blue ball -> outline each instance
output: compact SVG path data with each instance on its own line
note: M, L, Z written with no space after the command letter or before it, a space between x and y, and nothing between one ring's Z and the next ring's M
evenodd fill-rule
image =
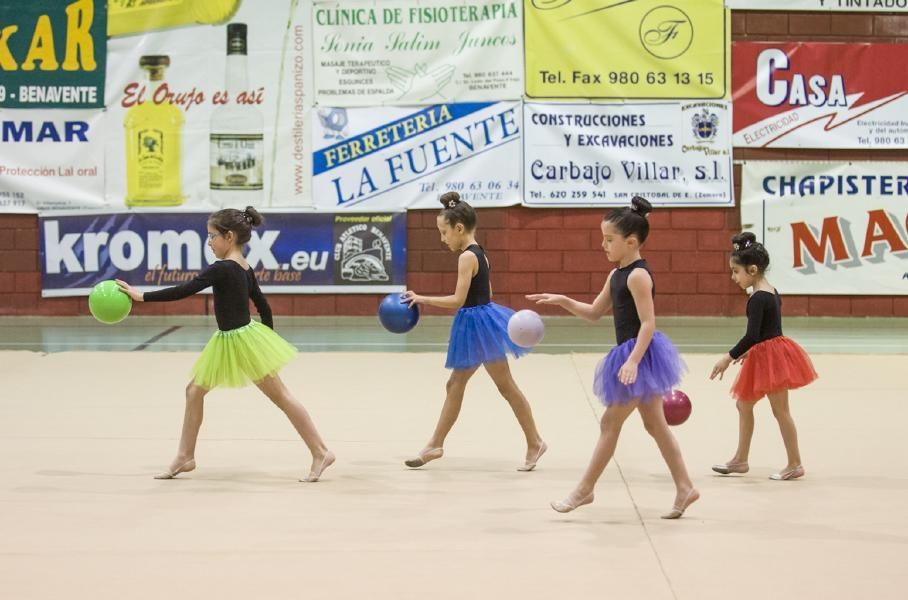
M393 333L406 333L415 327L419 319L419 312L416 304L411 308L401 300L401 294L397 293L393 293L386 296L381 302L378 309L378 317L380 322L384 328Z

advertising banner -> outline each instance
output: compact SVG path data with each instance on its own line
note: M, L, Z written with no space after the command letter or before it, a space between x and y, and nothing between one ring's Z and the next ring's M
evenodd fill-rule
M26 2L3 2L0 7L0 108L100 108L104 107L107 5L104 0L30 0ZM39 126L34 133L35 138L53 135ZM1 113L6 137L6 114Z
M734 146L739 147L862 149L908 149L908 69L893 67L908 62L908 44L786 43L734 42L733 47Z
M801 11L832 11L855 12L908 12L908 0L725 0L730 9L743 10Z
M908 289L908 172L900 162L837 162L825 163L801 162L748 161L743 168L741 214L742 228L753 231L771 255L770 279L783 294L907 295Z
M309 24L312 3L295 0L272 0L264 4L243 0L112 0L106 24L109 40L104 37L104 3L95 1L94 20L103 26L95 49L101 80L97 106L106 105L106 111L1 110L0 192L9 192L9 198L0 197L0 211L39 211L83 208L105 210L138 209L206 209L224 207L311 206L311 150L308 143L312 84ZM53 31L67 32L65 14ZM70 11L92 2L81 0L66 8ZM64 48L62 41L55 46L62 59ZM6 58L0 43L0 64ZM1 85L9 87L6 72ZM78 81L93 82L82 74Z
M442 104L425 107L335 108L319 107L313 129L313 191L316 207L328 210L388 210L406 208L438 208L437 197L447 191L458 191L464 200L477 207L520 204L520 103L515 102Z
M527 103L524 108L524 177L527 206L607 206L626 205L634 195L643 196L656 206L733 206L732 157L730 138L730 107L728 102L676 102L636 104L557 104Z
M95 284L106 279L121 279L143 291L173 286L191 280L216 259L207 244L207 213L142 211L113 213L77 212L42 213L39 218L42 297L87 295ZM406 213L359 213L265 212L265 224L253 231L246 257L265 293L376 293L404 291L406 271Z
M535 98L725 99L728 91L727 78L730 38L729 15L722 0L690 0L671 2L663 0L610 1L596 0L525 0L526 94Z
M342 107L352 106L433 104L437 103L520 99L524 91L522 72L523 51L522 6L520 1L463 0L457 3L441 3L394 0L379 3L363 0L346 0L339 2L316 1L313 11L314 64L317 103L324 105Z

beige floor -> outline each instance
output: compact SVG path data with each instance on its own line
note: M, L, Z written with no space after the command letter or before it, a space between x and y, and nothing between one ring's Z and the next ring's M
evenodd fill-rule
M692 372L682 387L694 401L693 417L676 431L702 498L680 522L659 520L674 495L665 466L635 417L625 429L616 458L600 483L595 504L568 515L555 514L547 505L570 490L585 465L597 435L597 406L587 397L596 355L534 355L513 364L516 379L527 393L551 450L534 473L515 472L524 452L519 428L486 376L474 378L461 418L447 444L447 456L424 470L408 471L400 462L421 447L436 418L445 376L439 354L306 354L283 374L312 412L340 459L319 484L298 484L309 457L284 418L252 389L212 394L198 454L199 470L166 483L150 477L171 458L181 416L183 379L195 355L179 353L0 353L0 358L0 597L9 599L282 598L336 599L623 599L906 598L908 546L908 471L904 463L906 406L904 356L814 356L822 380L792 396L809 477L796 482L771 482L766 477L785 461L781 441L767 405L760 407L750 475L730 478L714 477L708 466L730 456L736 437L736 413L723 384L705 380L715 356L687 355Z

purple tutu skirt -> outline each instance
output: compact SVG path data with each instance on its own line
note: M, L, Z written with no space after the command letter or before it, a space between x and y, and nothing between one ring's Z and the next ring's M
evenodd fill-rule
M518 346L510 338L507 331L508 322L514 311L509 308L491 302L487 304L458 309L452 324L445 368L453 369L471 369L486 363L506 360L508 354L518 358L529 352L529 349Z
M623 385L618 378L619 370L631 354L636 344L636 338L631 339L613 348L597 365L594 380L594 394L607 406L614 404L625 404L636 399L646 402L655 396L660 396L672 390L680 381L687 368L674 345L665 335L657 331L638 366L638 374L635 382L630 385Z

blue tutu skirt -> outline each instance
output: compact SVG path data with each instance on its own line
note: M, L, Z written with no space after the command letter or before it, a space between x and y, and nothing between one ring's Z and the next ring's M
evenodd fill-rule
M607 406L614 404L625 404L635 399L646 402L655 396L660 396L672 390L680 381L687 368L674 345L666 336L657 331L638 366L637 380L631 385L623 385L618 378L619 370L631 354L636 344L636 338L630 339L612 349L597 365L594 380L594 394Z
M471 369L486 363L506 360L508 353L517 358L529 352L529 349L518 346L510 338L507 331L508 322L514 311L506 307L491 302L487 304L459 309L455 315L451 330L445 368L454 369Z

